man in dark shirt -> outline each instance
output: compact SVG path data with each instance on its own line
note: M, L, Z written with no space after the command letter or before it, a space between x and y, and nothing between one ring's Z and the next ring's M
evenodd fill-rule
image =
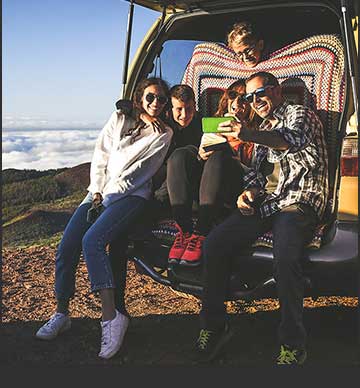
M192 88L186 85L175 85L170 90L172 110L172 115L170 123L174 131L172 142L173 148L183 147L189 145L199 146L202 135L201 124L201 115L196 111L195 102L195 97Z
M276 364L302 364L306 358L306 332L303 322L303 299L304 285L301 262L305 245L311 239L316 225L323 216L328 199L328 180L327 153L322 125L316 114L307 107L300 105L291 105L284 101L279 83L272 74L264 72L252 74L246 81L246 92L245 99L250 103L252 108L263 120L258 130L251 130L240 122L230 121L220 124L223 130L236 131L241 140L255 142L253 168L244 177L245 189L238 198L236 211L209 234L203 245L204 265L204 288L202 296L202 308L200 314L201 328L196 347L205 359L214 358L220 349L231 338L231 331L226 321L226 310L224 304L227 293L231 268L231 260L236 252L249 247L258 236L271 229L273 233L274 276L276 280L280 306L281 320L278 331L280 351Z
M191 87L187 85L180 84L174 86L170 89L171 107L171 115L169 123L174 132L171 144L164 164L153 178L154 192L155 199L165 203L168 199L167 181L166 176L169 169L168 162L175 149L181 148L185 148L187 152L191 152L197 155L202 135L201 116L196 110L195 99L194 93Z

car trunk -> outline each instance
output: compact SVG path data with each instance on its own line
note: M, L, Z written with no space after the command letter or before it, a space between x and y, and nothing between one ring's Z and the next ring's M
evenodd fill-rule
M346 30L339 1L302 1L289 3L285 1L178 1L139 1L134 3L163 12L163 16L149 33L135 56L130 72L129 79L124 88L124 97L130 98L138 79L151 75L159 76L157 72L166 48L167 42L182 41L222 42L229 27L239 19L255 20L257 26L261 26L261 32L270 51L276 51L296 41L316 35L327 34L338 36L345 48L347 40L345 36ZM351 89L353 79L357 70L353 62L353 73L346 71L343 88L344 99L341 111L333 113L337 124L327 136L331 153L330 172L330 182L332 195L327 216L325 232L321 249L308 249L305 255L304 262L305 269L319 268L318 275L308 283L318 282L323 294L335 292L321 287L322 277L333 277L353 266L356 259L353 253L353 247L356 243L356 236L337 228L338 191L340 182L340 155L342 140L346 133L346 125L352 112L350 108L354 98ZM134 238L132 253L138 268L157 281L181 291L197 295L201 294L201 268L186 269L167 265L167 256L170 243L154 238L154 233L148 238ZM235 299L258 296L265 292L268 296L275 283L272 277L272 249L265 247L258 247L242 254L241 262L249 262L249 266L242 266L241 276L237 270L237 263L234 262L233 290L228 299ZM354 289L353 278L349 279L344 274L344 280L339 287L338 294L347 293L348 287ZM342 237L348 239L342 252L335 252ZM329 271L322 271L323 264L335 264Z

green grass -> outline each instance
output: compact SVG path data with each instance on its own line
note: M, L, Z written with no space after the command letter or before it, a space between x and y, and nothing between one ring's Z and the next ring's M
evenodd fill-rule
M21 170L10 168L12 169L6 169L2 171L2 183L3 185L11 183L23 181L31 179L36 179L45 176L53 176L67 170L69 168L52 169L41 171L36 170L32 169L25 169Z
M86 194L82 190L65 197L43 203L39 203L34 205L28 204L17 206L4 208L3 211L6 215L3 219L3 247L15 247L39 245L47 245L45 246L56 245L60 240L61 236L66 224L58 224L50 218L44 220L40 217L39 219L29 220L28 215L39 210L50 212L59 212L71 214L83 199ZM53 213L54 216L58 213Z
M6 227L12 224L22 220L26 218L27 217L26 214L20 214L13 218L9 221L8 222L4 222L3 227Z
M3 171L2 206L3 246L11 247L12 246L53 245L58 243L68 220L73 212L87 194L86 183L88 176L88 165L81 165L71 168L44 171L7 169Z
M76 208L81 202L86 195L86 191L78 191L68 196L51 201L40 203L33 204L27 203L19 205L11 206L6 206L2 208L3 220L3 227L17 221L22 218L27 213L38 210L52 211L61 210L67 210Z
M85 197L87 193L87 191L86 190L82 190L74 193L65 197L57 199L51 202L51 209L54 210L64 210L77 207Z
M16 218L27 212L31 209L32 205L28 204L20 204L22 205L10 206L4 206L2 209L2 221L3 225L6 223L11 222L11 220Z

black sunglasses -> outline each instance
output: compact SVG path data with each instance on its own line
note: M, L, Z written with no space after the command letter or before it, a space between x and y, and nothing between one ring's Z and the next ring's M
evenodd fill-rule
M157 95L153 93L148 93L145 97L146 101L150 103L152 103L155 99L156 98L161 105L165 105L168 100L166 96L161 95Z
M264 97L266 94L266 89L275 87L272 85L268 85L263 87L262 87L255 90L254 92L246 94L243 96L243 100L249 103L252 103L253 101L254 96L259 97Z

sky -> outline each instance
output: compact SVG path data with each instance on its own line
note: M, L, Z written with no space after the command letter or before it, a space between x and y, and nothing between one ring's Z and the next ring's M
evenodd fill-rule
M30 168L40 169L68 167L87 161L91 156L97 134L108 119L121 92L122 74L129 2L123 0L2 0L2 139L3 143L2 154L3 168ZM135 5L131 53L131 59L137 47L150 27L160 14Z

